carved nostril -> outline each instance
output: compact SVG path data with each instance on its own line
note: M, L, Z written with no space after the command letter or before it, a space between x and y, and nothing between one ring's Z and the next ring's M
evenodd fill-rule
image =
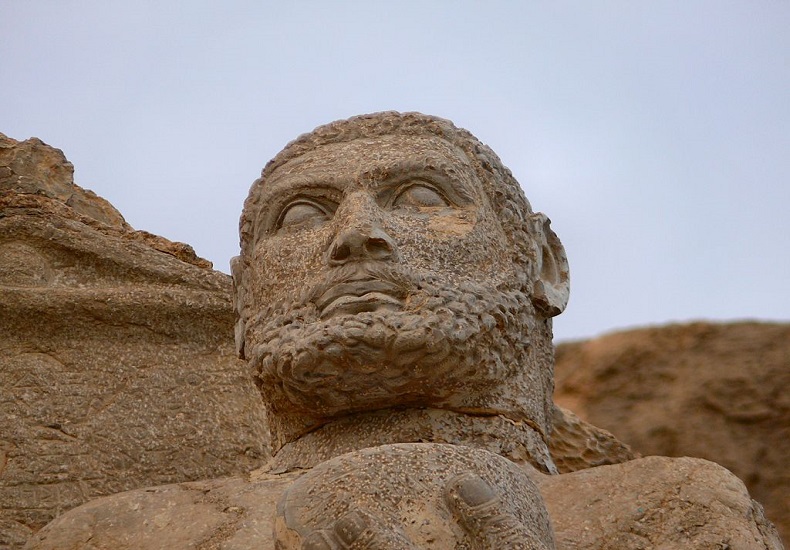
M339 261L345 261L350 257L351 253L350 247L346 244L338 244L334 248L331 256L332 260Z
M370 237L365 244L366 253L373 259L382 259L388 257L392 254L392 247L388 241L382 238L374 238Z
M391 238L378 227L367 228L353 228L345 230L338 234L329 252L329 264L336 265L353 261L376 260L388 260L396 257L395 246Z

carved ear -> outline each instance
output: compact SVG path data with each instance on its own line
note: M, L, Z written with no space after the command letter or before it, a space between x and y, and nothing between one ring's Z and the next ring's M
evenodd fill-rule
M236 319L234 330L236 349L239 358L245 359L245 325L241 309L242 305L245 301L245 289L243 279L243 265L240 256L235 256L230 261L231 272L233 283L233 288L232 301Z
M530 214L530 223L537 253L537 260L535 268L532 301L537 310L547 317L553 317L562 313L568 302L570 289L569 274L569 267L564 248L558 237L551 228L549 218L542 213Z

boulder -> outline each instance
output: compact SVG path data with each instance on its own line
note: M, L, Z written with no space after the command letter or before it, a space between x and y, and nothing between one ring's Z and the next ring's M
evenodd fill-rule
M550 516L557 550L783 550L775 527L765 519L761 506L750 498L742 482L724 468L706 460L687 458L648 457L623 463L586 469L569 474L548 476L527 468L541 493ZM305 474L303 470L275 475L262 469L244 478L237 477L135 490L90 502L57 518L31 539L29 550L76 550L87 547L96 550L124 550L182 548L200 548L204 550L240 550L249 548L274 549L275 518L289 504L283 493L296 487ZM424 513L414 525L429 533L453 524L429 519L442 512L441 508L417 508L416 514ZM324 464L336 468L339 460L356 460L361 455L382 452L383 446L342 456ZM357 473L377 475L375 469L369 472L352 469L330 479L342 484ZM350 501L379 496L379 484L367 483L365 493ZM331 514L315 513L314 520L330 522L338 518ZM447 538L440 538L428 547L446 548ZM500 495L500 503L509 504L508 494ZM297 510L308 507L304 501L297 501ZM333 493L320 492L322 499ZM406 506L414 499L403 498ZM431 444L422 444L431 453ZM476 454L482 452L460 447Z
M765 518L761 505L752 500L742 482L730 472L718 465L705 460L689 458L647 457L620 464L587 469L565 475L539 477L538 483L551 515L557 550L782 550L783 546L774 526Z
M790 540L790 476L787 471L790 443L790 324L742 322L729 324L697 323L626 331L587 341L561 344L557 347L555 401L572 410L586 421L606 429L643 455L682 456L700 457L721 464L743 480L752 497L764 505L767 517L774 522L785 540Z

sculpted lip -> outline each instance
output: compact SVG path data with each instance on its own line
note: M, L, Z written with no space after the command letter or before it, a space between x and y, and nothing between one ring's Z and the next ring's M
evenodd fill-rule
M364 311L372 311L381 307L401 307L405 294L404 289L392 283L383 280L366 278L368 279L349 281L335 285L318 297L316 304L323 318L335 313L356 313Z

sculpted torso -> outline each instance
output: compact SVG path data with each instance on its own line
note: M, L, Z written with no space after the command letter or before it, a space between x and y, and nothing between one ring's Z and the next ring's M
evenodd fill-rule
M250 191L241 220L241 255L233 261L238 351L251 365L270 421L274 459L249 477L189 483L137 491L93 501L55 520L31 542L31 548L470 548L601 548L641 520L626 513L629 495L645 493L644 504L668 507L684 465L669 473L643 460L558 476L547 445L551 436L553 373L551 318L563 311L568 299L568 268L563 248L544 215L533 212L517 183L492 151L445 120L414 114L381 113L334 123L299 138L269 163ZM676 535L675 525L665 521L661 529L643 521L643 534L624 535L618 548L658 547ZM758 523L743 520L743 532L726 544L763 538ZM731 495L733 514L746 515L751 501L736 486ZM660 483L651 489L629 473L652 466ZM591 528L586 519L608 514L615 518ZM699 466L713 480L726 474ZM695 495L681 517L695 513ZM720 535L710 524L711 541Z

